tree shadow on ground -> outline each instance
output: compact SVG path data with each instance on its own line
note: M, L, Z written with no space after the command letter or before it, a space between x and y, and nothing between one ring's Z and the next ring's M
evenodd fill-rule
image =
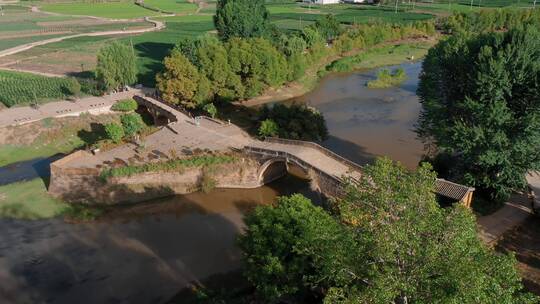
M88 71L75 72L71 72L67 73L67 76L73 77L81 79L93 79L95 78L95 74L94 71L92 71L86 70Z
M538 241L540 238L540 222L538 218L531 215L527 220L514 229L504 234L501 240L497 243L496 248L498 251L505 252L514 252L519 263L518 266L522 274L525 287L530 291L540 296L540 242Z
M77 132L77 136L87 145L91 145L95 143L100 140L105 138L106 134L105 128L103 124L97 123L91 123L90 126L90 130L88 130L84 129Z
M139 67L138 82L148 87L155 87L155 75L159 72L163 70L163 65L162 61L170 52L170 51L175 45L170 43L146 42L134 44L134 47L137 52L139 59L137 59L143 63Z

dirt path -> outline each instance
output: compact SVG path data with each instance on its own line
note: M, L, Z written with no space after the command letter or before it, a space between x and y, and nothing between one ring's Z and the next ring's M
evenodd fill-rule
M498 243L496 249L505 252L511 251L515 253L518 261L518 268L521 273L525 287L531 292L540 295L540 218L530 216L520 225L504 234L502 238Z
M153 20L148 17L144 17L146 21L154 24L154 27L141 29L129 30L122 31L122 30L84 33L53 38L21 45L6 50L0 51L0 57L11 55L25 51L38 46L44 45L61 41L68 39L86 36L94 37L97 36L122 35L131 34L137 34L161 30L165 28L165 23L160 21Z
M31 70L22 69L16 68L12 68L4 67L0 66L0 70L8 71L19 72L28 73L42 76L51 77L66 77L66 75L62 74L57 74L42 72Z
M480 230L480 237L489 245L494 245L506 233L522 223L532 215L531 202L531 198L526 194L513 194L507 202L504 203L504 206L494 213L486 216L479 217L477 222Z

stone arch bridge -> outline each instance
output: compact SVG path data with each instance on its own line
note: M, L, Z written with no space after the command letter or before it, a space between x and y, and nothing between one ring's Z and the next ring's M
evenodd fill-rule
M265 184L286 174L290 163L299 167L309 176L315 189L328 196L339 196L343 194L342 186L344 177L358 179L361 175L362 170L361 166L317 144L310 142L272 138L268 138L264 141L255 141L244 147L244 152L255 156L259 158L260 167L257 173L258 183ZM474 188L458 184L442 179L436 179L436 194L445 199L462 203L470 208Z

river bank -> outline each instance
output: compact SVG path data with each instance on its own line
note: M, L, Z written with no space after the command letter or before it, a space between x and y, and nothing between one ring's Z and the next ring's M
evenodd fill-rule
M312 91L325 77L333 73L346 72L351 72L357 70L367 70L385 66L395 65L423 58L431 47L437 43L439 36L430 38L410 39L386 43L367 49L355 50L342 55L334 55L307 69L304 76L297 81L291 82L280 88L270 88L260 96L239 102L235 104L247 107L259 106L268 103L278 102L299 97Z

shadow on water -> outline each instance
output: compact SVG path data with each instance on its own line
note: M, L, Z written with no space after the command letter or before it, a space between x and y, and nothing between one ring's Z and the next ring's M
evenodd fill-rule
M69 224L60 219L28 221L0 219L0 279L0 303L161 303L173 297L178 291L191 284L200 285L207 278L237 270L241 264L241 255L235 244L237 236L243 228L243 216L257 205L272 203L278 195L302 191L310 192L307 182L288 176L266 187L255 189L218 189L207 194L197 193L181 196L175 196L146 203L114 208L96 222Z
M63 157L63 154L58 154L48 158L38 158L26 161L19 162L4 166L0 168L0 185L6 185L12 183L39 178L43 179L43 180L48 187L48 183L50 175L50 164L55 161Z

